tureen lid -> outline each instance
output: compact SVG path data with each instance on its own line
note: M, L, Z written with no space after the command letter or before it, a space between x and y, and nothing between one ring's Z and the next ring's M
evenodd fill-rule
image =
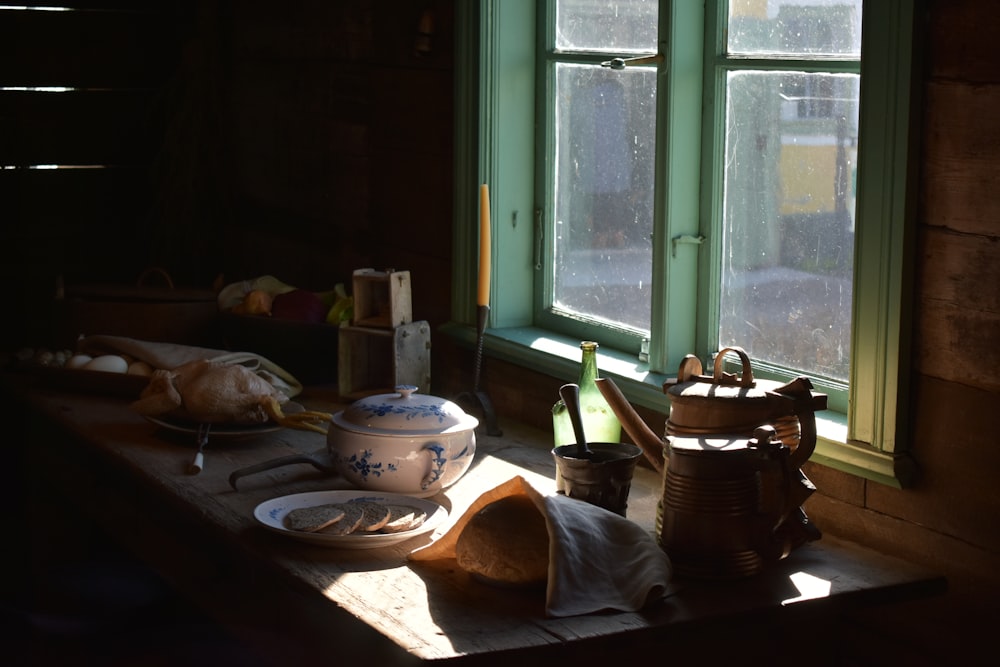
M438 397L416 393L417 387L410 385L398 385L393 393L375 395L359 399L344 410L334 415L333 420L340 427L357 432L393 435L425 435L458 432L473 429L478 425L478 419L464 412L456 403Z

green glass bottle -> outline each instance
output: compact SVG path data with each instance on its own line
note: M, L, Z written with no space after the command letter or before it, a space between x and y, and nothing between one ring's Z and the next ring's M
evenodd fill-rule
M580 345L582 352L582 358L578 384L584 433L588 442L619 443L621 435L621 423L601 393L594 381L598 378L597 355L598 343L591 341L583 341ZM554 446L576 443L576 439L568 412L561 398L552 408L554 437Z

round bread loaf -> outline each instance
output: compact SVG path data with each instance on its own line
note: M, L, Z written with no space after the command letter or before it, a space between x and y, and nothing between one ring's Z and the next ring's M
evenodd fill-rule
M456 560L462 569L487 582L506 586L529 587L544 585L547 579L549 538L544 518L531 500L524 496L508 496L490 504L471 517L459 536L456 545Z

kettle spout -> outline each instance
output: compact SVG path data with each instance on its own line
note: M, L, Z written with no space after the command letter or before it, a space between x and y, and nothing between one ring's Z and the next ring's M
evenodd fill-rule
M663 473L664 463L663 441L649 428L610 378L597 378L595 382L601 393L612 409L627 434L642 450L646 458L658 473Z

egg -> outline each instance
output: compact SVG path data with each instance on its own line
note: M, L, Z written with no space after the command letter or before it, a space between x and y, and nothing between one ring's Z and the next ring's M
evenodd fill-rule
M82 354L78 354L70 357L65 364L65 368L72 369L81 369L93 359L90 355Z
M81 369L85 370L116 373L126 373L128 369L128 363L125 359L118 355L102 355L94 358L85 364Z

